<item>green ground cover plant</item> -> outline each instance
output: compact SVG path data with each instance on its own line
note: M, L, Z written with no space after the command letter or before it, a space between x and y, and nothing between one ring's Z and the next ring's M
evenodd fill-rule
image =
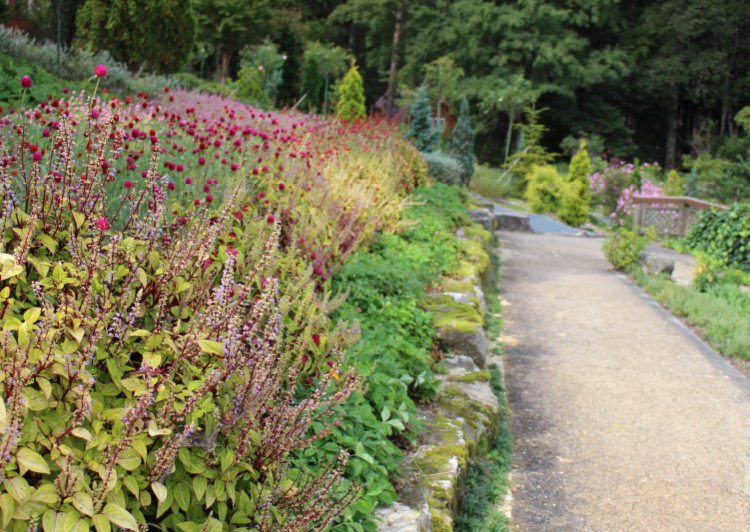
M639 258L648 244L654 240L655 236L653 230L642 235L637 231L624 228L619 228L607 236L602 247L605 257L617 271L628 271L638 264Z
M352 456L346 470L347 478L366 487L334 529L373 532L377 528L371 512L376 506L392 504L396 499L396 492L391 482L398 474L405 442L415 443L420 427L416 412L416 403L434 400L437 392L436 369L432 351L434 331L430 314L418 308L417 303L431 285L454 268L459 252L458 242L453 233L458 225L466 220L466 209L460 188L437 184L415 190L415 204L404 212L404 217L413 221L410 228L402 233L377 235L370 249L356 253L333 279L333 289L348 288L348 297L334 316L348 322L359 320L362 342L350 350L347 361L366 377L367 390L353 394L343 406L345 414L340 427L335 428L329 437L315 444L315 450L306 450L304 458L316 460L330 459L338 446L350 450Z
M641 287L676 315L685 318L692 324L698 327L701 333L716 350L725 355L747 360L750 358L750 295L740 290L736 284L730 282L720 283L702 290L695 286L679 285L662 276L650 276L640 271L634 271L635 279Z

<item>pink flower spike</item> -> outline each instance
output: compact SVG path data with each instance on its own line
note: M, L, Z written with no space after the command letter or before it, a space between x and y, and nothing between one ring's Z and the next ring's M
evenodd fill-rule
M95 75L100 78L102 78L106 76L107 72L107 70L105 66L100 64L101 65L96 66L95 71Z

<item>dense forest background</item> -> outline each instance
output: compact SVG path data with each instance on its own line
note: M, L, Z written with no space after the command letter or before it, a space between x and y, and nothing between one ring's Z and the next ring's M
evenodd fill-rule
M325 97L324 84L312 79L317 76L331 83L330 100L335 100L335 84L345 71L335 63L354 56L364 79L368 110L392 113L409 103L417 87L425 83L434 109L442 99L456 110L466 96L477 128L476 154L481 161L501 164L508 134L515 148L519 132L508 124L524 121L524 108L544 109L539 119L548 129L543 141L547 150L568 155L580 138L587 138L589 149L611 158L660 162L666 169L695 165L696 158L704 154L746 162L743 132L735 115L750 102L750 3L746 0L459 0L455 1L337 0L40 0L30 13L17 1L8 15L36 35L71 47L104 48L135 71L185 72L228 85L239 78L252 46L270 45L284 57L272 98L276 106L291 105L303 94L319 109Z

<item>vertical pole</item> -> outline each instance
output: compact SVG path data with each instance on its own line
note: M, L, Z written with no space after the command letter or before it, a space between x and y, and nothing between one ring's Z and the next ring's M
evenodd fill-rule
M506 164L509 156L510 145L512 136L512 128L514 117L514 113L515 109L511 108L509 119L508 129L506 137L506 143L504 155L504 159L503 163Z

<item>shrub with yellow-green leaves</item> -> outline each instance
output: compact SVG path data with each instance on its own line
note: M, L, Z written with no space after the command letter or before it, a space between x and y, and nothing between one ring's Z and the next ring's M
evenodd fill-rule
M331 331L328 316L340 301L316 292L312 271L294 245L279 254L280 223L247 213L238 221L243 192L239 179L229 186L222 206L212 209L205 205L182 215L181 225L171 223L165 192L168 182L156 172L161 149L155 143L148 172L141 183L115 199L107 197L108 169L126 164L114 121L92 131L86 146L78 148L67 122L54 132L53 152L46 154L46 166L31 156L28 142L17 142L0 155L1 228L0 335L0 526L16 532L39 526L44 530L142 530L148 527L186 532L232 530L321 530L354 498L354 490L334 497L346 458L343 454L308 477L288 467L288 455L327 435L337 422L337 407L359 384L361 379L342 366L343 353L357 338L357 330L341 325ZM21 171L8 172L7 159L21 160Z

